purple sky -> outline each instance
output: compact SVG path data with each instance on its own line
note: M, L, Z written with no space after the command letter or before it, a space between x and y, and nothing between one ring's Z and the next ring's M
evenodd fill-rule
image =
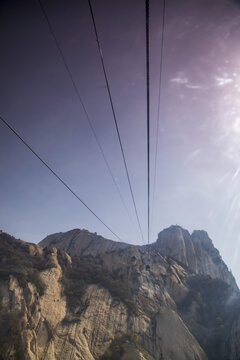
M240 175L240 45L240 2L227 0L166 0L166 28L164 44L163 74L156 195L154 200L151 233L151 241L156 241L157 233L163 228L176 223L188 229L205 229L240 283L240 274L237 266L240 253L239 221L240 207L239 195ZM82 97L131 214L131 222L122 204L107 170L46 23L37 1L22 1L0 0L0 41L1 45L0 68L0 104L1 114L39 154L74 190L124 241L136 244L142 244L137 226L105 85L88 7L87 0L43 1ZM146 240L147 228L146 99L144 1L128 1L92 0L114 103L140 218ZM41 164L4 125L0 123L0 189L1 197L0 216L2 229L27 241L38 242L48 234L78 227L95 231L109 238L113 237ZM151 102L151 166L153 175L153 169L157 114L162 8L161 1L150 0L150 28Z

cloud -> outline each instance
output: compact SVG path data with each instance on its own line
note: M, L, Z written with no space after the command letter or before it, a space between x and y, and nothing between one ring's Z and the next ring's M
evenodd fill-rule
M172 78L170 81L174 83L176 83L182 85L186 84L188 83L188 79L187 78L179 77L175 77L176 78Z
M216 80L217 86L223 86L229 84L233 82L233 79L232 78L222 77L217 77Z
M233 176L232 175L232 180L235 180L238 175L240 171L240 168L238 168L235 172Z
M186 88L193 89L201 89L202 87L202 86L198 84L194 84L190 82L188 78L184 73L180 72L181 73L177 73L176 77L175 77L171 79L170 80L171 83L175 83L176 84L185 86Z
M188 88L193 89L200 89L203 87L199 85L188 84L184 85Z

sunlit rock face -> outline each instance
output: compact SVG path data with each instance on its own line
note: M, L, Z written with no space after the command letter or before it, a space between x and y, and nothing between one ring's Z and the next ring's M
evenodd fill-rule
M150 258L147 248L112 242L80 229L49 236L41 243L43 247L15 239L7 234L0 233L0 297L1 301L0 314L0 359L31 359L70 360L74 359L87 360L101 359L142 360L186 360L210 360L239 359L239 323L237 317L239 306L239 295L235 288L222 278L205 274L210 270L203 264L204 274L199 271L203 254L197 259L196 251L197 246L202 246L201 251L216 252L206 233L196 232L192 235L179 227L173 227L162 232L156 244L150 248ZM68 254L59 248L68 250ZM191 259L191 253L196 259Z
M214 246L206 231L196 230L191 234L186 230L176 225L168 228L159 233L157 242L151 245L150 248L158 250L162 255L171 257L178 261L183 265L187 266L190 270L198 274L210 275L213 278L218 278L223 280L230 284L237 292L238 289L234 278L221 257L218 250ZM76 229L63 233L58 233L47 236L40 244L43 247L54 247L67 252L71 255L87 255L98 256L109 251L115 251L129 247L131 246L124 243L108 240L96 234L85 230ZM146 249L146 245L141 248Z
M170 228L166 229L159 233L157 242L154 246L165 256L170 256L179 261L195 273L200 274L210 275L212 278L221 279L231 285L234 289L238 289L234 278L221 257L218 250L214 246L206 231L195 230L191 235L187 230L183 229L179 226L171 226Z
M74 229L64 233L59 233L53 234L48 236L39 243L43 247L56 247L67 252L71 255L89 255L96 256L102 253L109 251L113 251L117 249L122 249L130 245L127 244L106 239L96 233L92 233L87 230L83 229Z

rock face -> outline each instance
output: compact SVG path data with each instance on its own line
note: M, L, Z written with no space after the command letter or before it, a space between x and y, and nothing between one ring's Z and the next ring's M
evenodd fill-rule
M130 245L127 244L106 239L96 233L92 233L87 230L74 229L65 233L56 233L48 236L39 243L42 247L56 247L61 250L65 251L71 255L91 255L95 256L99 255L108 251L112 251L125 248Z
M232 324L230 332L228 334L226 342L225 340L224 349L224 359L234 360L235 359L240 359L240 304L238 300L237 305L233 305L235 310L233 313Z
M159 250L163 255L170 256L181 263L186 266L195 273L210 275L213 279L217 278L222 280L229 284L236 290L238 289L234 278L223 261L217 249L213 245L212 241L208 236L207 232L203 231L194 231L191 235L187 230L183 229L179 226L171 226L170 228L166 229L159 233L157 241L153 246Z
M165 256L169 256L178 261L185 266L191 271L197 274L210 275L213 279L217 278L226 282L237 291L239 291L234 278L221 257L218 250L214 246L206 231L196 230L191 234L186 230L176 225L168 228L159 233L158 238L156 243L150 245L151 249L155 249ZM38 244L44 247L56 247L74 256L87 255L97 256L110 251L116 251L120 249L125 249L131 247L131 245L123 243L105 239L101 236L91 233L86 230L75 229L64 233L57 233L48 236ZM146 246L136 248L146 249Z
M148 249L114 242L98 237L85 231L75 230L62 234L55 234L48 237L41 242L42 247L15 239L7 234L0 233L0 359L91 360L95 359L148 360L208 360L239 360L239 337L240 331L238 290L219 261L220 268L210 275L211 268L206 261L201 265L200 258L196 260L190 258L198 246L207 253L207 245L212 258L214 250L212 243L204 237L202 246L201 234L190 235L183 230L179 232L175 227L164 231L169 237L169 245L180 244L177 252L172 252L161 234L156 244L151 246L149 263Z

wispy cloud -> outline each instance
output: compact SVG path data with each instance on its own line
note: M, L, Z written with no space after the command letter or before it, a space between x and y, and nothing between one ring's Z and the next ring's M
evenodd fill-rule
M188 79L185 77L178 76L174 78L173 77L170 81L173 83L176 83L182 85L186 84L188 83Z
M233 82L233 79L228 77L216 77L216 80L217 86L224 86L229 84Z
M200 89L203 87L199 85L189 84L184 85L188 88L193 89Z
M231 77L231 75L226 73L223 73L219 76L215 76L213 80L212 78L211 84L205 85L207 84L203 85L196 83L192 82L184 72L178 72L175 77L171 78L169 82L174 83L183 86L190 89L201 89L213 86L216 86L223 87L230 84L234 82L237 75L236 73L233 73ZM234 87L239 88L240 87L237 83Z
M202 151L202 150L203 149L199 148L195 150L185 159L184 164L185 165L189 163L195 159Z
M201 85L192 83L188 78L183 72L180 72L176 74L176 76L171 79L170 80L171 83L173 83L184 86L185 87L191 89L201 89L202 87Z
M240 171L240 168L238 168L235 172L233 176L232 175L232 180L235 180L237 177Z
M229 172L225 173L222 177L220 177L217 183L219 186L221 184L229 177L230 173Z

